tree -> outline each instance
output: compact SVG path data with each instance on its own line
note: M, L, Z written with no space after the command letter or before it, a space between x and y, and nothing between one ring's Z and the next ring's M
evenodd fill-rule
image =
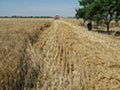
M79 0L79 5L85 8L89 5L93 3L95 0Z
M92 19L92 20L97 21L99 17L99 20L105 21L103 22L105 23L107 27L107 31L109 31L110 22L111 22L113 18L114 10L111 10L114 8L110 5L112 5L111 2L111 0L95 0L89 7L89 11L87 12L89 17L93 18Z
M119 10L120 6L120 1L118 0L117 0L116 9L115 7L116 11L115 21L118 22L120 19L120 8Z
M101 21L105 23L107 28L107 32L108 30L109 32L110 24L111 21L117 19L115 20L119 20L120 18L120 8L119 10L120 4L120 0L79 0L79 3L81 6L80 10L84 10L84 12L82 16L85 16L81 18L84 18L88 20L96 21L97 22ZM79 11L77 11L77 14L82 13ZM79 16L78 14L77 16Z
M81 8L76 9L76 17L78 18L82 18L86 20L90 17L87 16L88 6L93 2L95 1L93 0L79 0L79 6L80 4Z
M88 26L88 30L91 30L92 28L92 24L91 19L87 14L88 10L88 6L95 0L79 0L79 6L80 4L81 8L76 9L76 17L77 19L82 18L83 18L85 24L85 21L89 20L89 22L87 26Z
M76 17L77 19L81 18L85 18L85 13L86 13L84 9L85 8L78 8L80 9L76 9Z

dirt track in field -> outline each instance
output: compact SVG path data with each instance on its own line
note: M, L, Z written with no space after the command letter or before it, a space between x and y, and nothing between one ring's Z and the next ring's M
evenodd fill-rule
M40 70L42 70L41 75L39 80L41 81L43 87L47 88L52 87L62 87L66 89L70 88L76 90L119 90L120 88L120 40L116 41L109 37L95 33L90 32L85 30L85 28L81 27L74 26L71 24L63 21L57 20L53 22L53 23L49 29L43 32L38 42L33 46L35 49L39 58L39 63L41 63L43 68Z

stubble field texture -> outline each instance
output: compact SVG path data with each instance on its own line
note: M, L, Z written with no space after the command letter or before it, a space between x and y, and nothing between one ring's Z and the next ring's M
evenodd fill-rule
M120 36L116 36L103 34L95 32L89 31L82 25L82 20L77 20L69 19L65 20L41 19L23 19L17 18L13 19L7 18L1 18L0 21L0 90L57 90L120 90ZM113 27L112 29L117 29L119 31L120 27Z

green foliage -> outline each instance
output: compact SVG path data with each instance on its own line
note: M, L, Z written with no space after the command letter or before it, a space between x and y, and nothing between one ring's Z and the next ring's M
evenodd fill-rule
M85 18L85 13L86 13L84 8L78 8L80 9L76 9L76 17L77 19L81 18Z
M85 7L92 3L93 2L95 1L93 0L79 0L79 5Z
M76 15L77 18L82 18L87 20L98 21L96 22L103 21L107 26L107 30L109 30L109 25L112 20L116 20L116 21L120 20L120 8L119 10L120 4L120 0L79 0L79 5L82 7L75 11L77 12Z

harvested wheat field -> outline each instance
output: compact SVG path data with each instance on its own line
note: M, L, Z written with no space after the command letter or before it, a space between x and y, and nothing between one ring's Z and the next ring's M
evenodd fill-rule
M0 90L6 90L7 87L8 89L9 90L23 90L21 89L25 86L25 82L27 82L26 78L28 74L28 71L30 71L32 67L31 62L30 52L28 52L28 51L34 43L36 43L40 35L46 28L50 27L51 21L52 20L32 19L0 19Z
M67 22L66 20L54 20L56 21L50 20L31 20L32 24L28 19L22 23L19 18L18 21L13 20L12 25L6 26L6 22L10 21L2 20L0 28L0 61L1 59L0 68L0 88L4 90L4 89L9 88L9 90L22 90L25 88L29 90L35 88L38 90L120 90L120 40L113 38L109 36L87 31L84 27L76 26ZM6 28L2 27L5 23ZM35 29L32 27L36 27Z

